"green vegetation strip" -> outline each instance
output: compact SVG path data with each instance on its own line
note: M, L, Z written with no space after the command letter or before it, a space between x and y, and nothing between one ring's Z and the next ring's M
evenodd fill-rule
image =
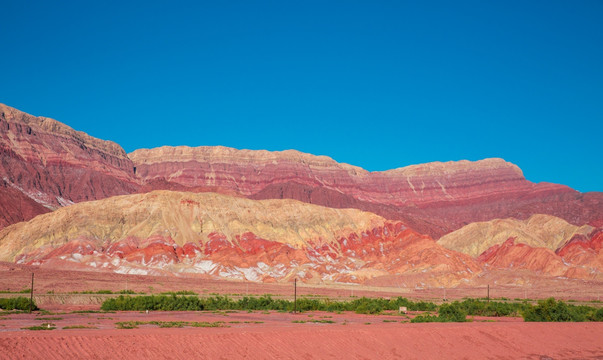
M97 329L99 328L95 326L77 325L74 325L70 326L66 326L62 328L64 329Z
M603 321L603 308L598 309L588 306L583 305L579 306L565 303L561 301L557 301L552 298L539 301L537 306L532 306L524 311L523 316L525 321L536 322L572 322L595 321Z
M310 319L308 320L295 320L291 322L294 323L326 323L330 324L335 323L335 321L329 320L322 320L314 319Z
M178 296L153 295L149 296L122 296L105 300L100 308L104 311L115 311L119 310L134 311L143 311L147 310L164 311L242 310L261 310L294 311L294 302L282 299L274 299L268 295L260 297L244 297L238 300L234 300L226 296L219 296L204 298L193 296ZM298 311L327 311L331 312L344 311L353 311L364 314L377 314L386 310L397 310L403 306L412 311L433 311L437 310L437 305L421 301L413 302L405 298L399 297L394 299L368 298L363 298L345 302L331 301L327 299L298 299L296 307Z
M133 329L138 328L139 325L155 325L161 328L171 328L194 327L229 327L223 323L225 322L198 322L176 321L130 321L126 322L116 322L115 324L117 329Z
M122 290L114 292L111 290L107 290L101 289L103 290L98 290L92 291L94 290L79 291L81 292L75 291L68 293L70 294L136 294L136 292L132 290ZM141 292L140 294L145 294Z
M603 308L598 309L594 307L584 305L578 306L551 299L539 301L537 305L533 305L527 302L514 302L486 301L479 299L466 299L460 302L446 303L439 306L433 303L421 301L415 302L401 297L389 299L379 298L362 298L347 301L332 301L328 299L314 299L302 298L297 301L296 309L301 312L308 311L324 311L333 312L352 311L362 314L379 314L385 311L396 311L401 307L406 307L408 311L426 311L433 312L437 311L437 315L425 314L416 316L411 322L465 322L468 315L493 317L510 316L523 316L525 321L603 321ZM174 293L170 295L132 296L122 296L105 300L101 307L102 311L190 311L259 310L294 311L294 305L292 301L281 299L274 299L269 295L258 297L244 297L238 300L231 299L227 296L217 296L202 298L195 296L179 296Z

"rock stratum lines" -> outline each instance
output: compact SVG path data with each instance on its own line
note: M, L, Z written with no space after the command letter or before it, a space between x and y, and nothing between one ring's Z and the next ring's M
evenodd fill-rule
M140 149L128 154L116 143L97 139L50 118L32 116L0 103L0 260L53 268L140 274L192 275L269 282L291 281L294 277L309 283L359 283L394 286L453 286L482 282L488 275L508 284L524 283L535 277L601 281L603 229L603 192L581 193L563 185L527 181L519 167L502 159L429 163L373 173L329 158L293 151L239 150L220 146L208 147L166 146L153 149Z

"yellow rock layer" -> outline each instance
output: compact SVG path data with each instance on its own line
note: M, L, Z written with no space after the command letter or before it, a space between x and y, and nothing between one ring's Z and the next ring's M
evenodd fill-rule
M386 220L374 214L353 209L334 209L304 203L293 200L252 200L211 193L192 193L165 191L155 191L150 193L111 197L103 200L80 203L59 209L51 213L38 216L30 221L12 225L0 231L0 261L12 261L22 252L26 253L41 247L56 247L77 239L91 240L101 246L130 237L145 239L155 235L170 237L180 246L188 242L205 242L211 232L223 233L232 242L236 235L251 232L263 239L281 242L298 248L309 240L331 242L338 236L373 228L384 224Z
M570 224L563 219L548 215L536 214L526 220L506 219L498 219L485 222L472 223L440 238L438 244L449 249L461 252L474 257L478 256L493 245L501 244L511 237L516 237L516 243L522 243L530 246L547 248L553 251L562 246L576 234L587 235L594 229L590 226L586 225L580 227Z

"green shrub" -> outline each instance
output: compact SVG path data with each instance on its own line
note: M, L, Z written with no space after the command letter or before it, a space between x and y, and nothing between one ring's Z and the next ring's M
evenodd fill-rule
M411 320L411 323L436 322L465 322L468 320L466 319L467 313L463 309L461 305L458 301L456 301L450 304L442 304L439 309L438 316L428 315L421 315L417 316Z
M193 291L187 290L179 290L181 291L171 292L162 292L161 295L197 295L197 293Z
M538 301L538 305L527 308L523 313L524 321L533 322L568 322L597 321L603 321L603 310L584 305L578 306L567 304L562 301L557 301L553 298Z
M20 329L31 330L52 330L56 329L56 328L55 324L51 323L44 323L38 326L24 327Z
M450 304L442 304L438 311L438 319L444 322L463 322L467 321L466 318L467 314L462 308L458 301L456 301Z
M603 321L603 308L599 308L598 310L594 311L592 317L588 319L592 321L596 321L600 322Z
M0 298L0 309L9 310L30 310L30 299L23 297L17 297L15 298ZM34 301L32 308L32 310L39 310Z
M419 315L411 319L411 323L416 323L435 322L441 322L437 316L429 315Z
M468 315L487 316L501 317L502 316L520 316L522 312L530 306L527 302L519 303L501 302L489 301L491 302L475 299L466 299L458 304L466 311Z
M61 329L67 330L70 329L97 329L99 328L95 326L79 325L72 325L70 326L66 326Z

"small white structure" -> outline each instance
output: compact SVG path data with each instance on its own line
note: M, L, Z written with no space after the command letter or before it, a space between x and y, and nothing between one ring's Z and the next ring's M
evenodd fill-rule
M406 314L407 312L407 307L403 306L401 307L399 307L399 313Z

